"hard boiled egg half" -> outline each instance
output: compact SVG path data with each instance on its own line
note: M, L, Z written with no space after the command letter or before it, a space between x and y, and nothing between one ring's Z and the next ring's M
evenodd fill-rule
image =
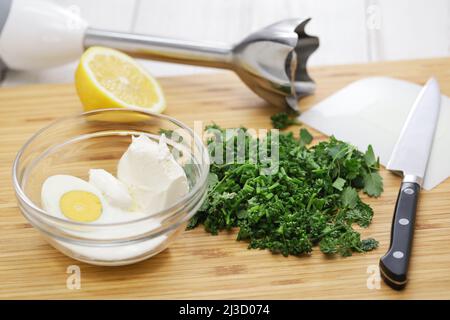
M107 206L106 202L100 191L92 185L82 179L68 175L55 175L48 178L43 184L41 192L41 198L43 209L49 213L60 218L64 217L70 220L80 222L92 222L98 220Z
M125 187L113 176L104 170L100 169L96 169L90 172L90 183L74 176L66 175L55 175L47 178L42 187L41 194L41 200L43 209L48 213L59 218L65 218L71 221L86 223L105 223L129 221L143 217L142 213L132 211L133 203Z

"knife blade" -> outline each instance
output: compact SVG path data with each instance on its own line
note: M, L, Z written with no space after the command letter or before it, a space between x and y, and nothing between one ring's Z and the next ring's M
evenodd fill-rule
M430 78L420 92L406 120L386 168L392 171L403 174L403 178L396 202L391 231L391 240L389 250L380 260L380 273L385 282L394 289L403 289L407 282L407 274L411 252L418 196L423 182L439 116L440 106L440 94L439 85L436 79Z

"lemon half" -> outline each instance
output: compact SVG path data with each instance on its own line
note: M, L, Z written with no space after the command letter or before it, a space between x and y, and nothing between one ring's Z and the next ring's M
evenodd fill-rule
M91 47L85 51L81 58L75 74L75 83L76 89L85 111L88 111L107 108L125 108L140 109L156 113L160 113L165 110L166 104L162 89L155 79L145 70L131 57L117 50L101 47Z

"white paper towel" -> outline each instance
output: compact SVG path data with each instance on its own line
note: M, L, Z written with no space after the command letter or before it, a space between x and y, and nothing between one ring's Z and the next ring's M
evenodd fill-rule
M366 150L368 143L372 145L376 154L380 157L381 164L386 165L409 112L422 87L406 81L384 77L374 77L356 81L316 105L299 116L300 121L328 135L333 135L337 138L353 144L362 151ZM425 190L430 190L450 176L450 99L442 95L439 120L423 186Z

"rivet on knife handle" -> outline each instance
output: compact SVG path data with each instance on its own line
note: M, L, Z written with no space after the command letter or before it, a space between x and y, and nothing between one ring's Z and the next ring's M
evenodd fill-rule
M392 226L390 247L387 253L380 260L380 271L383 278L388 285L395 289L401 289L406 285L407 279L407 274L411 252L418 196L420 191L420 185L412 182L403 182L398 195Z

